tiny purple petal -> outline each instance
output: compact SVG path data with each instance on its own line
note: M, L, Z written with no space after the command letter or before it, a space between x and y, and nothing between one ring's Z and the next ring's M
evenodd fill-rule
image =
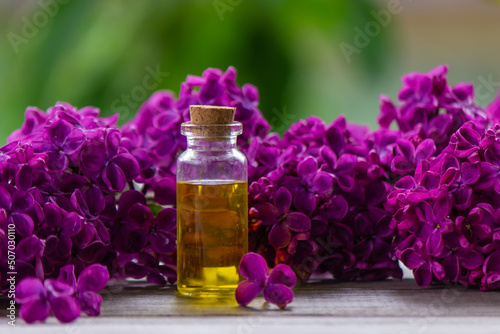
M461 265L465 268L471 270L478 268L479 266L483 264L484 258L482 254L474 250L466 249L462 248L457 250L457 256Z
M55 317L62 323L69 323L73 321L79 317L81 311L79 306L76 300L73 296L69 295L59 296L50 298L50 304Z
M260 282L261 285L265 282L268 272L267 264L264 258L260 254L250 252L244 255L240 263L239 268L240 273L243 277L248 279L252 281Z
M414 250L410 248L404 250L401 254L401 260L405 266L409 268L410 269L415 269L421 266L425 263L425 261L421 255Z
M278 248L282 248L287 246L291 239L291 233L288 227L285 223L281 222L279 222L274 225L269 233L268 237L269 241L274 247Z
M280 284L271 284L264 289L264 297L267 302L274 304L283 309L290 303L293 301L294 296L292 290L288 287L284 285Z
M74 269L74 265L70 264L68 264L61 268L57 280L65 283L72 287L76 292L76 279Z
M276 192L275 197L275 204L278 216L281 216L285 214L289 211L290 206L292 202L292 197L290 193L285 187L282 187Z
M102 290L107 285L109 278L109 274L108 270L105 266L98 264L93 264L83 270L79 276L77 284L77 290L79 294L85 291L91 291L96 292Z
M25 321L29 324L33 323L37 321L45 321L48 317L50 312L50 308L49 304L46 300L40 299L35 299L24 302L20 307L19 316Z
M239 305L246 306L261 292L263 288L262 284L257 282L251 281L242 281L238 286L235 292L236 301Z
M16 228L16 231L22 236L29 236L33 233L34 227L34 223L31 217L25 214L12 213L11 218Z
M288 213L286 217L285 222L289 229L295 232L304 232L308 231L311 227L311 222L309 217L304 214L300 212L290 212L292 213Z
M16 288L15 301L18 303L23 304L31 300L43 298L46 294L44 286L40 279L33 277L27 277L22 280L17 284Z
M90 316L97 316L100 314L100 310L102 302L102 297L98 294L92 291L85 291L79 295L77 300L82 311L86 314Z
M433 276L430 268L430 264L429 263L425 263L413 271L416 282L419 286L428 286L431 284Z
M273 225L279 222L279 216L278 211L275 206L274 206L270 203L266 202L264 203L258 204L256 208L259 213L260 216L259 216L262 221L263 226L264 225Z
M64 216L64 218L61 227L61 233L68 236L74 236L81 231L82 225L82 219L76 212L72 212Z
M312 181L311 190L311 191L319 194L323 194L326 193L331 190L333 183L333 176L325 172L317 172L314 176ZM348 183L347 187L351 186Z
M294 195L293 202L293 203L296 208L307 215L310 215L314 210L316 206L316 199L315 194L310 192L306 190L303 190Z
M314 158L310 157L300 162L297 166L297 173L303 182L306 182L312 179L317 171L318 167L318 166Z
M121 191L125 188L127 180L125 175L123 171L114 163L109 163L104 169L102 176L104 182L110 191Z
M295 274L292 269L288 266L284 264L280 264L273 268L267 280L267 285L274 284L282 284L290 288L292 288L295 286L297 279Z

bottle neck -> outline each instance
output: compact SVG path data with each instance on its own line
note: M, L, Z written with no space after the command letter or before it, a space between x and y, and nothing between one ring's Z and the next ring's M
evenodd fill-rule
M209 150L219 151L232 149L236 148L237 136L217 137L195 137L187 136L187 149L210 151Z

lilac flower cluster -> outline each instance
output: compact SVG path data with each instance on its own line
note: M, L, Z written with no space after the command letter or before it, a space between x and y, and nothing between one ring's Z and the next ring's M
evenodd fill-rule
M389 173L395 187L386 198L385 208L394 215L390 225L397 230L394 244L397 257L413 271L417 283L422 286L438 283L451 282L469 286L478 286L483 290L500 289L500 271L498 267L500 227L500 126L497 118L500 111L500 97L484 110L474 103L473 85L462 83L450 88L446 81L446 67L442 66L426 74L415 73L403 77L404 86L398 95L402 105L397 108L388 98L383 97L379 122L382 128L377 135L384 138L388 158L383 166ZM387 129L394 119L397 123L399 131Z
M436 158L420 161L414 176L406 176L397 182L388 204L391 209L396 210L393 222L397 227L399 242L397 254L404 264L413 270L418 284L424 286L434 282L456 282L466 286L478 286L483 290L500 289L500 272L495 259L500 255L500 245L498 241L500 237L500 125L497 124L486 131L472 122L467 122L451 137L450 144Z
M391 277L400 278L402 274L391 246L394 230L389 225L391 217L383 208L384 200L391 189L386 173L377 162L381 159L368 140L370 133L367 127L347 123L344 117L340 117L327 126L320 118L310 117L291 126L281 139L273 133L252 142L249 150L250 174L256 181L249 186L250 202L249 220L250 224L250 244L253 251L263 254L270 265L288 264L302 280L308 280L312 274L330 273L336 280L352 280L356 279L375 280Z
M108 269L104 266L99 264L90 265L80 273L78 280L75 279L74 265L70 264L61 268L58 279L48 278L43 282L38 278L34 277L27 277L18 285L16 293L16 302L22 304L20 311L20 316L28 323L32 323L36 321L44 321L52 310L56 318L63 323L70 322L79 317L81 311L90 316L99 316L102 297L95 292L103 289L107 284L109 277Z
M134 189L141 180L143 168L149 162L139 154L132 155L127 149L121 133L116 125L117 117L101 118L97 109L88 107L79 110L65 103L58 103L44 112L31 107L26 110L26 119L22 127L8 138L8 144L0 149L0 274L16 270L19 283L17 301L22 304L21 317L28 322L43 321L51 312L62 322L72 321L82 312L92 316L99 315L101 300L96 292L106 286L109 278L146 277L150 281L160 284L175 280L175 208L163 209L154 217L144 194ZM15 269L7 266L7 227L15 225L16 255ZM6 291L8 277L1 275L0 280L1 292Z
M182 122L189 121L189 105L209 105L228 106L236 108L235 119L243 124L243 134L238 137L238 145L245 153L254 138L260 138L265 136L270 127L258 108L259 96L257 88L247 83L241 87L235 82L237 74L234 67L230 67L224 72L218 69L210 68L204 71L202 77L188 75L186 81L182 83L178 99L169 91L159 91L153 94L140 108L135 118L126 124L122 130L124 145L135 157L142 160L140 181L149 184L155 191L157 201L161 204L175 204L175 170L177 156L187 147L186 138L180 134L180 126Z

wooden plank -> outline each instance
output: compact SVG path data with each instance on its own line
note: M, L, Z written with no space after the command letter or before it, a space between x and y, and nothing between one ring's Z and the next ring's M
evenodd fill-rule
M15 333L24 332L56 333L60 330L64 333L103 333L111 331L132 332L155 331L159 328L168 327L169 333L198 331L196 333L252 333L271 332L288 328L293 332L311 327L332 329L337 328L343 332L358 333L431 333L427 330L443 330L464 333L481 324L482 333L500 333L500 300L498 292L483 293L478 290L459 287L438 287L418 288L413 280L407 279L400 281L334 283L330 281L317 282L303 285L295 289L295 301L284 311L265 303L262 297L258 298L245 308L237 306L234 301L200 300L178 297L174 287L159 288L136 283L107 288L103 294L102 316L95 318L82 317L74 324L60 326L52 317L44 326L27 326L19 322ZM4 333L6 322L6 304L4 299L0 303L1 309L0 333Z
M264 298L257 298L246 308L238 307L233 300L227 301L201 300L177 297L174 287L163 288L131 286L124 287L122 291L110 289L104 296L105 300L102 310L103 316L192 316L239 315L260 313L266 316L319 315L344 317L375 316L405 317L410 316L494 316L500 315L500 300L497 292L483 293L477 290L458 287L441 287L419 288L412 279L400 281L366 282L352 282L342 283L322 282L307 284L295 289L295 301L283 312L271 305L265 305Z

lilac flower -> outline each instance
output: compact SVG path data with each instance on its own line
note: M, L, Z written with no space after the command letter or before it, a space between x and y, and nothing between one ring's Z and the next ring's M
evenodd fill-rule
M471 198L473 191L472 186L477 183L481 175L481 165L478 163L471 164L469 163L463 163L460 167L460 173L456 173L455 180L453 184L449 184L450 190L454 197L454 205L457 209L461 210L469 208L471 204L472 199Z
M317 152L324 142L325 133L326 129L325 124L319 117L311 116L304 120L300 120L296 123L292 124L288 130L284 132L282 140L280 144L284 147L295 146L300 152L304 151L317 156Z
M420 221L417 224L417 231L416 235L426 241L426 251L431 255L436 257L441 256L444 248L443 234L453 232L454 230L454 223L447 216L449 215L451 208L451 203L448 198L444 198L435 202L433 208L426 202L421 202L416 205L416 214Z
M453 148L453 154L459 158L465 158L475 153L479 149L480 135L477 130L476 124L468 122L463 125L450 139L450 148Z
M176 183L175 178L172 174L161 175L161 178L156 179L151 182L154 195L155 201L162 205L174 205L176 202Z
M484 261L483 255L478 251L474 249L474 245L466 244L460 237L459 233L449 233L444 236L444 242L445 246L443 252L442 264L446 274L446 279L453 282L459 281L464 270L472 270L476 269L482 265Z
M229 67L224 74L220 69L209 68L203 72L202 77L192 76L188 76L185 82L181 86L177 107L184 116L186 120L189 118L188 107L193 104L208 105L215 105L236 107L235 120L240 121L243 125L243 133L238 138L238 145L245 151L247 150L249 138L256 137L264 138L269 130L270 126L257 108L259 96L256 87L246 84L241 88L235 83L237 74L234 67Z
M87 177L98 182L102 190L110 192L117 191L122 191L125 187L127 182L129 182L139 175L140 169L136 159L125 150L120 147L121 135L119 131L114 129L108 129L106 133L104 141L94 140L88 143L81 151L81 167Z
M177 276L175 266L165 263L170 263L173 261L160 261L160 259L149 253L144 252L140 252L136 259L134 256L133 261L129 261L124 265L125 273L130 277L137 279L146 278L147 281L154 284L162 286L168 282L172 284L176 282Z
M469 84L459 84L453 88L449 87L446 80L447 66L440 66L426 74L412 73L402 78L406 85L400 92L400 100L404 104L400 107L396 106L385 96L381 96L381 112L378 118L383 129L388 128L392 120L396 119L399 129L409 138L416 142L429 138L435 141L436 151L438 155L447 144L451 135L462 125L468 121L473 121L484 126L489 122L484 111L473 103L473 92Z
M140 249L144 248L146 242L150 242L152 250L161 254L169 254L175 252L176 238L174 233L176 226L176 210L172 208L167 208L160 211L156 218L148 207L139 203L135 203L130 209L128 213L128 217L131 222L136 225L137 229L129 233L133 233L135 234L128 237L137 240L142 240L143 245Z
M263 139L257 137L253 139L248 148L246 155L249 162L248 169L249 181L257 181L262 175L266 175L270 172L276 170L279 164L279 159L280 152L277 146L279 138L276 134L271 134Z
M411 73L402 77L402 81L405 85L399 92L398 99L405 104L403 106L399 112L406 118L410 118L417 109L434 109L437 105L437 98L432 94L433 82L433 78L429 75L418 73Z
M419 286L426 286L430 285L434 277L438 280L443 280L446 274L443 265L438 261L433 259L423 248L421 243L417 243L414 248L406 248L399 256L403 263L410 269L412 269L416 281Z
M286 250L287 255L289 255L289 261L285 262L285 261L280 262L285 264L288 262L290 266L294 265L295 266L294 270L297 271L299 270L301 280L307 280L311 274L315 271L315 267L316 263L311 264L311 263L306 262L315 256L318 250L318 246L316 242L310 239L310 233L299 233L294 236L291 240ZM317 217L316 221L320 220L321 222L321 217Z
M340 118L331 123L327 128L325 132L325 136L324 140L329 148L334 152L337 157L344 153L344 149L346 142L344 131L345 125L345 119L340 119ZM338 123L341 123L341 126L338 126Z
M296 208L307 215L311 214L316 206L316 198L315 194L324 194L331 190L333 183L333 176L323 171L318 171L318 165L315 159L311 157L308 157L297 164L297 177L289 176L285 176L280 180L280 184L287 188L290 192L294 194L293 199L293 203Z
M83 192L79 189L75 190L71 196L70 200L74 209L80 216L84 218L83 227L86 231L86 233L96 234L99 240L107 243L110 239L109 232L100 218L100 214L105 208L105 203L103 193L96 185L90 187Z
M123 193L119 200L115 224L112 234L111 245L120 252L120 268L126 276L140 279L145 277L149 282L160 285L166 285L167 279L172 285L176 281L175 262L175 256L176 242L175 230L176 224L176 211L172 208L162 209L155 218L151 211L146 205L145 195L137 191L132 190Z
M492 290L500 288L500 250L497 250L490 255L488 257L484 262L483 267L483 273L484 275L481 280L481 290L485 291Z
M269 263L290 265L302 280L306 280L312 275L329 271L337 279L381 279L389 277L401 278L401 271L394 259L394 252L390 249L394 228L389 227L390 220L383 209L383 202L389 189L379 178L388 177L376 152L369 153L373 146L372 136L366 128L347 123L344 117L340 117L326 128L322 122L310 119L290 128L298 130L294 136L291 131L285 134L285 138L279 142L280 153L278 157L278 167L250 186L251 209L249 214L250 230L250 249L264 255ZM278 221L276 210L272 203L275 187L285 187L293 197L289 212L299 211L310 218L311 228L303 232L292 231L287 247L282 247L274 240L274 230L264 223L269 217L272 222ZM319 182L326 189L314 192L312 182L317 175L326 177L326 182ZM308 204L305 200L297 200L297 193L302 193L311 199ZM314 128L317 124L321 134L316 136L308 127ZM393 152L385 153L384 160L390 162ZM309 165L314 165L309 176L303 170ZM392 144L401 136L399 132L394 133ZM355 219L358 223L356 227L351 223ZM343 186L332 186L335 181ZM371 256L377 251L381 254ZM308 209L301 208L306 204ZM384 147L381 151L390 149Z
M455 221L456 228L466 240L468 244L482 246L484 246L483 242L487 241L485 246L489 248L495 245L489 243L496 228L496 224L495 211L490 204L483 203L479 203L468 212L467 216L458 216ZM492 250L486 250L487 253Z
M137 159L141 167L141 172L147 171L150 175L146 178L152 178L156 172L153 168L148 171L148 159L157 169L160 168L169 171L175 171L175 159L179 151L186 148L186 138L180 134L180 125L183 120L182 111L177 108L175 99L172 93L168 91L160 91L153 94L140 108L135 118L124 126L122 130L124 145ZM144 156L142 149L146 150L149 156Z
M47 119L47 115L42 111L35 107L27 107L25 113L25 121L20 129L16 130L7 138L7 142L10 143L20 140L20 139L27 140L39 139L43 130L43 126L44 126Z
M349 205L345 199L342 195L335 195L328 198L319 206L320 214L323 217L329 222L334 222L341 221L346 215L349 209Z
M105 288L109 279L109 274L108 270L105 266L98 264L91 265L83 270L78 277L78 280L76 279L74 266L70 264L61 268L59 276L56 280L71 286L76 295L76 299L82 311L90 316L98 316L100 313L100 309L102 301L102 297L97 292Z
M33 234L35 224L31 216L27 212L34 207L34 198L28 193L23 191L19 191L9 184L0 184L0 227L6 223L15 225L17 234L23 237L27 237Z
M257 138L262 138L266 135L270 128L270 127L266 120L260 115L260 111L258 110L259 100L259 93L257 88L249 83L242 86L241 90L235 89L227 88L228 94L234 101L230 103L237 108L237 113L235 116L235 120L244 124L242 136L248 138L255 136ZM236 72L234 68L230 67L223 76L227 78L227 74L234 71L234 76L236 76ZM229 81L229 85L234 84L234 79Z
M74 127L69 123L61 119L58 119L47 127L44 132L44 140L35 142L34 143L36 153L44 153L48 155L48 160L47 165L50 169L60 171L65 170L69 165L70 160L75 153L79 151L84 144L86 140L84 132L80 129Z
M345 154L341 155L338 159L334 152L326 146L323 146L320 151L320 155L325 164L322 165L320 169L329 173L333 176L336 182L340 188L344 191L349 191L353 189L354 183L354 167L357 161L357 157L351 154Z
M405 175L414 170L417 165L423 160L427 159L432 156L436 149L434 143L431 139L427 139L418 144L416 148L410 141L401 139L397 141L396 150L397 154L392 161L391 166L391 170L395 173L401 175Z
M379 99L381 105L380 108L380 113L377 117L377 122L380 126L384 130L389 128L392 122L396 119L398 114L398 110L389 97L385 95L381 95Z
M37 233L38 237L45 240L45 254L61 259L69 257L72 246L72 242L71 238L81 231L82 225L80 216L76 212L67 213L61 209L56 205L52 203L46 203L44 206L44 212L46 224L39 229Z
M235 293L238 304L246 306L262 291L267 302L275 304L283 310L287 304L293 302L293 293L291 289L296 285L296 276L292 270L287 266L282 264L278 265L268 274L268 270L267 265L263 257L255 253L249 253L244 255L240 263L240 274L247 280L240 283Z
M249 187L249 197L252 201L257 202L263 202L268 201L272 197L276 190L274 183L266 177L261 177L256 181L251 183Z
M257 205L256 208L259 213L263 225L272 225L268 238L270 243L277 248L282 248L288 245L291 239L291 231L298 232L304 232L310 229L311 225L310 219L303 213L299 212L289 212L292 201L292 197L290 193L285 187L281 187L274 195L274 205L268 202L262 203Z
M444 94L440 99L440 105L444 106L449 112L454 113L452 112L462 113L466 115L471 119L481 118L482 119L487 119L486 113L481 107L474 102L474 86L470 83L460 83L455 86L451 88L448 94Z
M20 317L28 323L32 323L38 321L43 321L49 316L50 310L60 322L66 323L71 322L80 316L80 308L76 300L73 296L74 292L74 288L69 284L52 279L47 279L42 283L38 278L28 277L21 281L16 288L16 302L21 304L20 313Z
M48 158L46 153L39 154L35 154L33 145L30 143L22 143L16 142L3 147L8 152L4 160L8 160L8 164L3 169L3 179L6 183L10 180L15 181L15 185L22 190L28 190L32 185L32 171L44 167Z
M26 277L38 277L42 278L44 274L41 270L41 265L42 255L44 252L44 246L43 241L38 238L34 235L21 239L16 246L16 268L17 275L21 280ZM7 256L7 243L5 242L5 255L5 259ZM0 239L2 239L2 233L0 233ZM2 242L0 242L0 249L2 246ZM3 263L7 264L7 260ZM5 284L3 280L1 284ZM6 237L4 241L7 241ZM3 277L5 280L7 277ZM7 272L8 270L3 271Z
M373 132L368 140L370 141L370 149L368 157L369 161L373 164L380 165L389 165L391 160L393 159L394 152L393 152L396 145L397 140L402 136L400 131L386 129L382 129Z

